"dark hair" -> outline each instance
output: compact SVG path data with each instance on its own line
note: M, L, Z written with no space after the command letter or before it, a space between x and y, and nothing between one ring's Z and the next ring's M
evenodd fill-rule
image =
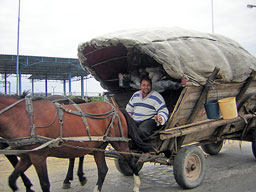
M140 84L141 84L143 80L148 81L152 87L152 82L150 78L147 76L143 76L141 79Z

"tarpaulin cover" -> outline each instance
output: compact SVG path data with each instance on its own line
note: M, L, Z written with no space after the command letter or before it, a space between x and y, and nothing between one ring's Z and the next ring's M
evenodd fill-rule
M104 80L108 81L109 77L103 73L115 74L117 79L118 70L125 71L129 66L128 65L132 65L132 60L128 58L133 54L138 53L146 55L153 59L156 63L160 64L168 75L175 79L190 79L205 85L206 80L216 67L221 68L217 78L223 82L242 82L249 76L252 70L256 70L256 58L243 48L236 42L228 38L221 35L205 33L177 28L152 28L148 29L141 29L121 31L101 36L79 45L78 50L78 57L82 66L87 68L99 81L104 84ZM117 59L121 65L126 65L125 69L114 64ZM105 70L97 68L98 67L107 63ZM111 73L111 63L112 63L115 73Z

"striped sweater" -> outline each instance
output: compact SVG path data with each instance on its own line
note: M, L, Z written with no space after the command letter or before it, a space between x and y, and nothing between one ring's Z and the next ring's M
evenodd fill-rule
M163 121L161 125L165 124L168 119L169 115L169 112L166 106L165 102L163 98L159 93L155 91L151 91L145 98L142 98L142 92L138 91L133 94L126 107L126 111L130 114L133 119L138 122L147 120L155 117L154 116L154 115L158 115L162 117Z

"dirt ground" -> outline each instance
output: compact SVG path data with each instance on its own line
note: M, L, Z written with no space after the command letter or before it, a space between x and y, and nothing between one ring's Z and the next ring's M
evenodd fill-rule
M255 158L252 153L250 143L243 143L241 147L239 142L228 141L225 144L220 154L216 156L209 156L206 161L207 167L206 175L202 184L197 188L185 190L191 192L203 192L207 191L218 192L236 192L240 191L249 192L255 192L255 185L256 169ZM92 156L85 156L84 165L84 173L88 180L87 184L83 188L80 184L76 175L78 164L78 158L75 163L74 178L71 189L62 189L62 184L67 172L68 164L68 159L61 159L49 157L47 160L49 179L51 184L51 192L92 192L97 180L97 170L96 165ZM150 163L146 163L140 172L141 180L141 192L171 192L185 192L176 182L173 175L173 167ZM114 164L114 160L106 157L109 170L104 183L102 191L107 192L131 192L133 187L133 177L124 176L118 172ZM0 192L11 192L11 191L8 185L8 177L13 170L12 166L4 156L0 154ZM36 192L41 191L38 178L33 166L31 166L26 172L26 174L30 179L33 184L33 188ZM20 178L19 177L17 184L19 188L19 192L24 192L25 188Z
M51 184L51 191L64 191L62 192L78 191L74 188L78 187L81 188L80 184L76 175L79 159L78 161L78 157L75 162L74 175L74 179L72 182L72 189L66 190L62 189L62 184L67 172L68 166L68 159L64 159L49 157L47 160L48 171L49 177ZM0 192L7 192L11 191L8 185L8 178L13 170L12 166L4 155L0 154ZM96 182L97 176L97 168L93 156L87 155L84 160L84 171L86 176L88 180L87 186L89 184L90 186L88 191L92 191L93 188ZM31 166L26 172L26 174L30 179L33 184L33 188L36 192L41 191L39 181L33 166ZM110 173L116 170L113 159L107 158L106 157L109 170L109 174ZM17 184L19 191L25 191L25 188L21 179L19 177Z

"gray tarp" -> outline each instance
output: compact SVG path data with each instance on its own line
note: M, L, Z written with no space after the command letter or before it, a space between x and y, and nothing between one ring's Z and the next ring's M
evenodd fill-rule
M242 82L248 77L252 70L256 70L256 58L234 41L221 35L211 34L177 28L152 28L154 29L134 30L120 31L115 33L107 34L82 44L78 48L78 56L83 66L86 65L86 58L83 56L85 47L91 46L101 48L122 44L128 49L135 47L143 53L146 54L162 65L167 74L176 79L181 79L185 78L194 80L203 84L216 66L220 68L218 79L224 82Z

